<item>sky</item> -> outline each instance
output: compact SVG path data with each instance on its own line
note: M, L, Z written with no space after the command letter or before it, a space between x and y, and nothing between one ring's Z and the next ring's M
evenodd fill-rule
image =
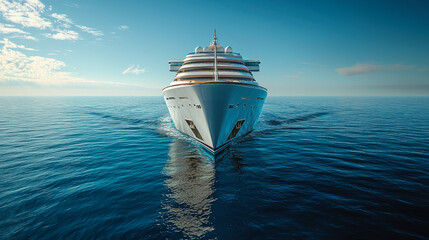
M260 71L253 74L255 79L266 88L270 96L429 96L429 1L232 1L155 1L129 0L125 1L65 0L0 0L0 96L160 96L162 89L173 80L175 73L169 72L168 60L182 60L198 46L206 47L211 41L216 28L219 43L225 47L230 46L248 60L261 60Z

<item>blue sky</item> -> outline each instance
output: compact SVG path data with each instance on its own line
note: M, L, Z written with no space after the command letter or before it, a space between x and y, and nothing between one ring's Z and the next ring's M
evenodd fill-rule
M172 81L174 74L168 71L168 60L182 59L197 46L207 46L212 39L213 29L217 29L219 41L223 46L230 46L246 59L261 61L261 71L254 74L258 82L269 90L269 95L308 96L429 96L429 1L423 1L112 1L32 0L22 1L0 0L0 95L161 95L161 89Z

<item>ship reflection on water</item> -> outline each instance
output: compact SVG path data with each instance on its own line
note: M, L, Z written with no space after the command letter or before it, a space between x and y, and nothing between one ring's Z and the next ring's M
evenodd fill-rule
M162 172L166 177L165 184L168 191L162 204L163 211L160 213L163 224L169 233L181 233L186 238L201 237L214 230L213 224L210 220L212 209L212 202L215 200L213 196L214 191L215 173L215 167L214 163L209 157L202 153L202 148L195 146L189 146L189 142L181 139L174 139L170 146L169 154L169 158Z

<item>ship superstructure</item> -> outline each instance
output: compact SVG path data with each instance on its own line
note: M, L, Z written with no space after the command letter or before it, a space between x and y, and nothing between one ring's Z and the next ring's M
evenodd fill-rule
M175 77L171 84L163 89L164 98L173 121L178 130L196 139L215 155L228 145L230 141L253 130L260 114L268 91L259 85L254 78L252 72L259 71L260 61L244 60L239 53L234 53L231 47L222 47L217 41L216 33L215 31L213 42L205 48L196 47L194 52L187 55L184 60L175 60L169 61L170 71L177 72Z

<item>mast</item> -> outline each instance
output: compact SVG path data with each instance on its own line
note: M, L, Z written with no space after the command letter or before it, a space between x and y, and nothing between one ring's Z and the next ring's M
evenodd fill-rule
M218 77L217 62L217 44L216 29L214 29L214 65L215 81L218 81Z

